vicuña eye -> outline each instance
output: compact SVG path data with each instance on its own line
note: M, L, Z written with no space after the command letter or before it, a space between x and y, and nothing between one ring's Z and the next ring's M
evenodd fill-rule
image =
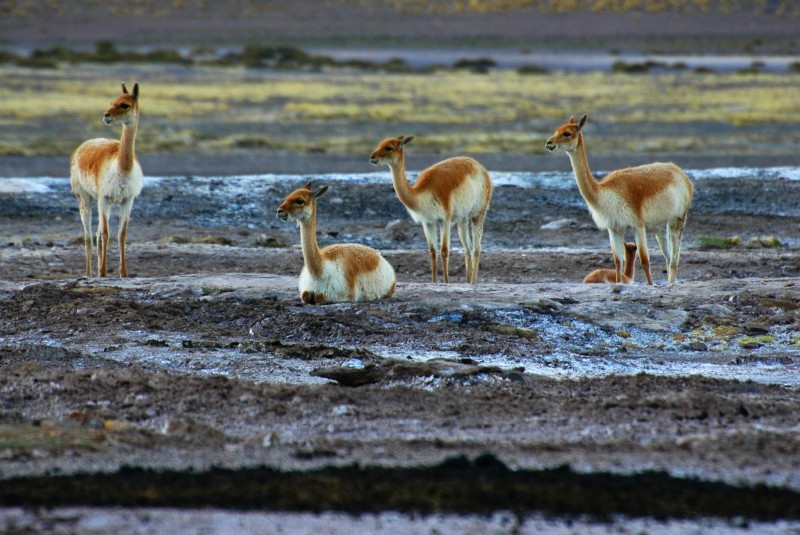
M388 146L383 149L387 152L388 152L392 151L392 147Z
M573 134L571 132L567 131L568 132L564 132L563 135L565 137L569 137Z
M297 199L293 202L297 205L300 206L304 205L304 200L300 199Z
M126 110L130 108L129 104L125 103L121 103L119 107L122 109Z

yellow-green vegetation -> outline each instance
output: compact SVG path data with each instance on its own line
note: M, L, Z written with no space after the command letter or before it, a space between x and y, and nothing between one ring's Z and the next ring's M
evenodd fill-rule
M712 328L712 334L714 338L719 339L723 339L730 340L730 339L740 335L742 332L741 328L733 325L719 325Z
M12 452L29 454L34 450L42 450L52 452L62 452L68 450L100 450L107 438L105 433L100 429L58 424L46 424L35 426L28 424L9 424L0 426L0 449Z
M785 15L798 14L800 10L794 0L778 0L771 2L760 0L387 0L399 11L458 13L471 12L475 13L500 12L518 9L534 9L544 12L562 13L580 11L603 12L601 11L618 12L640 11L655 13L669 12L690 13L723 13L738 12L772 14L779 16Z
M738 236L734 236L726 238L710 236L701 236L698 240L698 247L703 250L716 249L729 249L741 244L741 238Z
M700 342L708 345L708 350L713 352L724 351L729 349L731 343L734 343L735 339L742 336L743 332L741 328L734 325L717 325L712 327L706 326L695 328L686 336L674 336L673 338L676 343L691 342Z
M170 235L159 240L159 243L166 244L166 243L183 244L197 244L220 245L231 246L236 245L236 241L224 236L205 236L197 238L183 236L181 235Z
M502 334L506 334L526 339L527 340L541 340L541 338L536 331L530 329L501 324L490 325L490 330Z
M763 336L751 337L744 337L738 342L740 347L747 349L753 349L757 348L775 341L775 337L768 335L761 335Z
M539 76L527 76L511 71L495 71L485 75L455 70L416 74L345 72L274 72L241 68L194 67L177 76L172 66L150 65L137 67L142 113L137 146L140 151L158 152L205 151L260 151L364 153L386 135L417 134L426 151L473 153L539 153L553 129L574 114L590 113L591 153L702 152L724 154L776 150L773 137L761 131L758 126L788 125L780 143L788 147L800 145L800 73L754 74L676 72L639 75L606 72L574 73L555 72ZM97 65L76 65L48 71L15 67L0 67L0 154L42 155L71 153L78 144L89 137L118 137L118 129L103 126L99 117L119 90L119 76ZM638 124L661 125L648 136L630 135L625 125ZM594 121L604 126L602 135L591 130ZM707 128L724 130L725 135L709 135Z
M748 246L758 248L758 247L769 248L778 248L784 246L777 237L773 236L767 236L765 237L754 237L749 240Z

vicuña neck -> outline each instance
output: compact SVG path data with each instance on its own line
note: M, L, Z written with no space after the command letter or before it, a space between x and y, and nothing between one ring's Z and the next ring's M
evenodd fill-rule
M310 219L300 221L302 251L305 265L312 276L319 277L322 273L322 260L316 237L316 200L312 205L312 214Z
M404 159L400 158L397 162L390 166L394 189L399 199L403 205L412 210L416 208L417 202L414 191L407 179L405 171Z
M626 259L624 274L627 278L631 280L634 278L635 262L635 256L630 258Z
M579 133L577 148L573 151L567 151L573 170L580 193L589 204L596 205L599 194L599 185L594 179L590 171L587 160L583 142L583 134Z
M120 149L118 157L120 170L124 172L129 172L133 169L135 158L135 140L138 123L138 116L130 125L123 125L122 134L120 142Z

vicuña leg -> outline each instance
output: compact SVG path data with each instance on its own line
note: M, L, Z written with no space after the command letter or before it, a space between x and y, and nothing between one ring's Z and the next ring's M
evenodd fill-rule
M92 207L93 201L90 195L83 194L76 194L79 202L80 215L84 230L84 241L86 261L85 274L88 277L92 275L92 258L93 254L92 247L92 242L93 238L92 233Z
M668 275L672 264L672 251L670 243L670 237L672 233L670 230L670 224L666 224L662 229L656 231L656 239L660 249L665 259ZM669 281L669 274L668 279Z
M132 206L132 199L122 204L120 208L120 215L118 237L118 242L120 250L120 264L119 269L120 277L127 277L126 252L125 248L127 233L129 219Z
M624 238L624 234L615 232L610 229L608 230L613 259L615 264L616 278L615 283L621 283L622 281L621 275L625 256Z
M98 275L101 277L107 277L107 256L109 237L109 225L108 221L110 213L111 206L101 200L98 202L99 222L99 227L98 231L99 235L98 246Z
M458 222L457 226L459 237L464 249L464 253L466 274L466 282L470 284L471 280L473 267L473 254L474 246L471 242L471 232L469 218Z
M436 244L438 244L438 239L436 225L432 223L424 223L423 228L428 244L431 262L432 282L437 282L437 269L436 248Z
M449 241L451 223L449 219L446 219L441 230L441 242L440 251L443 274L443 279L445 283L449 283L449 251L450 239Z
M682 232L686 221L686 214L681 218L677 219L670 223L669 228L669 246L671 254L668 269L668 284L673 284L677 276L678 267L680 258Z
M655 232L656 240L663 255L666 262L668 268L671 261L671 251L669 247L669 228L667 224L661 229L660 229Z
M637 228L636 243L641 266L646 278L648 285L653 285L650 267L648 246L647 243L647 238L646 229L643 225Z
M471 220L471 230L473 247L472 276L471 284L472 283L476 285L480 262L482 237L486 212L483 211Z

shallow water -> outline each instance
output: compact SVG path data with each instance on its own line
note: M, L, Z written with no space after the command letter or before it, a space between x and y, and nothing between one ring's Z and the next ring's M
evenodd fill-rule
M732 72L749 68L756 62L767 72L786 72L790 64L797 62L797 57L789 55L762 55L642 54L575 51L526 50L474 48L402 48L327 48L309 49L314 54L326 55L338 61L359 60L384 63L393 58L403 58L413 69L422 69L437 65L452 65L463 59L473 60L481 58L491 59L499 69L516 69L523 66L533 65L549 70L582 72L611 69L616 62L623 62L627 64L642 64L653 62L669 67L679 65L689 69L705 68L723 72Z

